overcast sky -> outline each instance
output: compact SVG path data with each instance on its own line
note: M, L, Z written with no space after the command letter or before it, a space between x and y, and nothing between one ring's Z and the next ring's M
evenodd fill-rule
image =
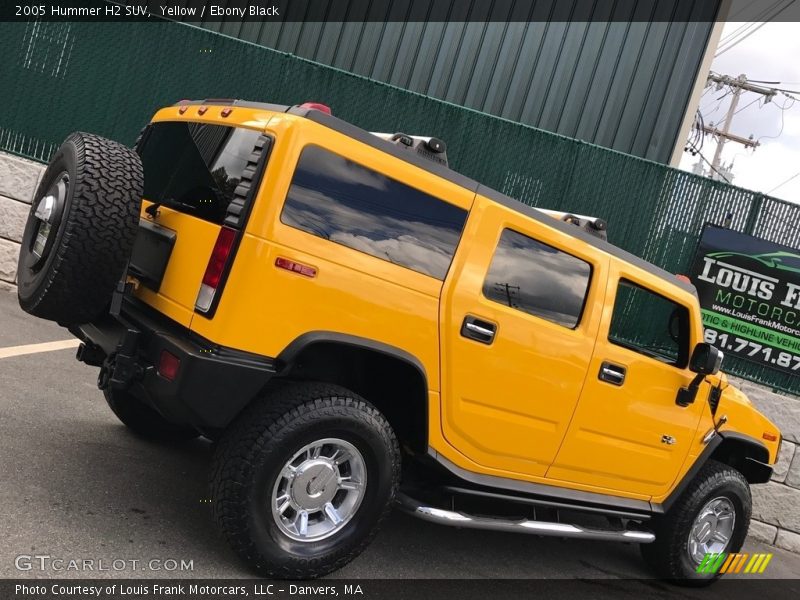
M779 93L771 103L752 102L762 97L746 91L741 97L731 129L732 133L746 137L752 135L762 143L755 151L745 149L737 143L727 142L723 154L723 163L733 162L734 185L766 193L797 174L797 177L770 193L776 197L800 203L800 93L796 94L797 103ZM781 81L780 85L766 86L800 91L800 23L767 23L728 51L716 57L712 65L713 72L735 77L745 73L750 80ZM713 123L721 127L732 95L722 98L727 90L705 89L700 107L707 125ZM706 135L702 153L711 162L716 148L715 139ZM744 23L727 23L722 35L722 43L739 29ZM685 152L680 167L690 171L698 159Z

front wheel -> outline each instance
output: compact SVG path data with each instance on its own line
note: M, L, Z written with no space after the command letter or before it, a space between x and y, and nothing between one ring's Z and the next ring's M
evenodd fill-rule
M291 578L312 578L324 575L347 564L365 548L390 510L399 480L400 466L399 446L390 425L377 409L350 391L334 385L301 383L285 385L251 405L223 435L215 452L212 469L211 494L215 518L221 530L237 554L257 572L268 577Z
M699 568L709 554L736 553L741 549L748 531L752 507L749 485L741 473L729 466L710 459L669 512L653 523L657 541L641 546L644 559L660 576L670 579L681 585L698 586L708 585L720 576L719 570L712 572Z

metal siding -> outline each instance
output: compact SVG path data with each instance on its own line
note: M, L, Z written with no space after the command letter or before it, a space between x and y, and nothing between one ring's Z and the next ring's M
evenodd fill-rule
M468 107L661 162L669 161L720 0L540 0L534 3L511 0L397 0L388 6L381 2L340 3L329 0L281 0L277 3L285 12L306 22L201 22L200 26ZM330 22L331 17L372 18L372 22ZM651 16L676 19L672 22L641 22ZM444 21L469 15L471 22ZM387 16L412 22L382 22ZM237 4L236 0L227 0L222 6ZM641 21L624 21L633 15Z

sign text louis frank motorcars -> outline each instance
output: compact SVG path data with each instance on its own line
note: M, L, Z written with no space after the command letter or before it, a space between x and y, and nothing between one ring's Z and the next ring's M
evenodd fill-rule
M706 341L727 352L753 362L788 372L800 370L800 251L748 235L707 224L704 230L692 272L692 281L697 287L703 314Z

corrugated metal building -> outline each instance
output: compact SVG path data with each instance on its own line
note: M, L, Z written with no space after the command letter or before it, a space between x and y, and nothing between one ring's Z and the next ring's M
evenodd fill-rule
M251 22L232 19L227 22L203 22L200 26L444 100L663 163L669 163L678 139L682 141L684 120L708 46L721 0L391 0L285 0L276 2L292 22ZM221 6L243 6L242 0L219 0Z

